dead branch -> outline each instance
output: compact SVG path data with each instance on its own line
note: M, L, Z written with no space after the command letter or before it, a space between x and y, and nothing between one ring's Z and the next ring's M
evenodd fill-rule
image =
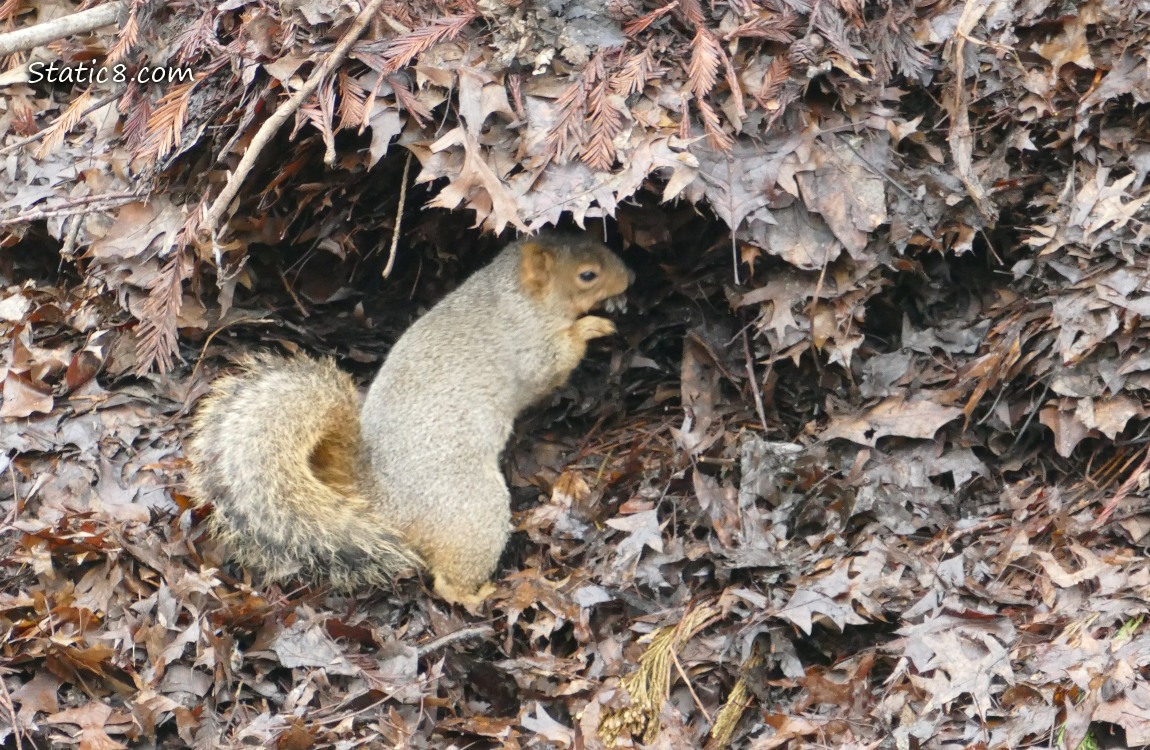
M206 213L197 233L203 238L211 237L228 207L238 194L240 187L254 166L259 155L278 131L327 77L333 69L344 60L351 47L359 38L383 4L385 0L371 0L363 9L336 46L301 87L262 124L225 186Z
M141 196L134 192L117 192L79 197L51 207L40 208L24 211L9 217L0 217L0 227L20 224L63 216L68 216L100 210L106 210L114 207L141 200Z
M104 26L121 23L126 15L128 3L124 0L117 1L75 13L29 27L6 33L0 35L0 57L31 49L65 37L89 32Z
M407 154L401 179L399 196L394 229L392 235L388 260L381 275L385 278L390 276L396 257L397 247L401 229L402 218L406 200L406 193L412 156L410 150Z
M463 640L482 637L492 634L493 630L490 626L484 625L475 627L465 628L458 630L424 644L417 649L417 655L421 658L444 647Z
M23 750L23 744L22 740L23 730L18 719L7 684L1 676L0 679L0 705L3 705L9 715L14 736L16 750Z
M757 413L765 435L768 431L768 427L761 390L761 385L757 377L754 365L754 358L752 354L746 326L742 330L742 336L746 367Z

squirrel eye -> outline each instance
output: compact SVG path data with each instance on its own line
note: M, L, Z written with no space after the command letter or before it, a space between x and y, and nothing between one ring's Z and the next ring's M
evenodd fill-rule
M580 280L588 283L594 281L598 276L597 272L591 270L587 270L580 273L579 276Z

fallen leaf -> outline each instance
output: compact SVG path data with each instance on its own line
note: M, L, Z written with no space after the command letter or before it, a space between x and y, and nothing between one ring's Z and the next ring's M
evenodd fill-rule
M928 394L919 393L909 399L899 396L889 397L857 417L835 416L823 434L824 439L843 438L862 445L875 446L880 438L891 435L924 439L932 438L939 428L960 416L963 412L959 407L941 405Z

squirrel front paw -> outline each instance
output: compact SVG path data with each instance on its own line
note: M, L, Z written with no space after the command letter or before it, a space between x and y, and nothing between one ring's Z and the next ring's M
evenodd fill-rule
M614 334L617 330L615 325L611 320L597 316L584 316L575 322L573 329L577 337L585 341Z

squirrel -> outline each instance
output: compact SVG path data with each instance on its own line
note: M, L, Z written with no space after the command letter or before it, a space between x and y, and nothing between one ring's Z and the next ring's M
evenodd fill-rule
M330 359L249 354L238 373L217 378L196 412L187 449L191 467L188 484L196 506L213 506L208 528L240 564L277 580L297 574L344 589L379 584L412 567L429 569L439 597L472 608L495 590L490 581L510 533L510 495L498 462L519 413L563 385L583 358L590 340L615 334L613 321L587 313L624 292L635 276L610 249L586 236L549 233L513 242L413 324L394 344L360 408L355 382Z

